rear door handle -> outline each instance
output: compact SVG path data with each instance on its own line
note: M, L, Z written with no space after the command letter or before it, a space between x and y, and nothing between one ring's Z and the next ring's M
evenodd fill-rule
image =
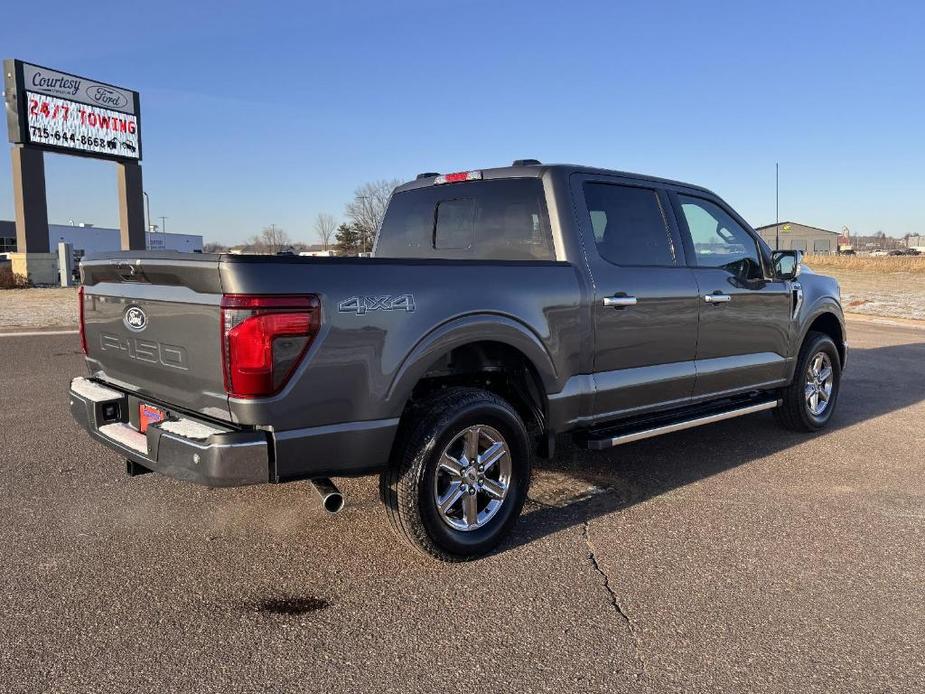
M622 307L637 305L637 298L632 296L612 296L603 298L603 306L608 307Z
M732 300L732 296L726 294L718 293L704 295L704 299L706 303L724 303L728 302Z

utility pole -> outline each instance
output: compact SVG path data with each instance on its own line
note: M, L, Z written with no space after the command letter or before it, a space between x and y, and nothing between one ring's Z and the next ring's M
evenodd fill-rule
M775 163L775 168L776 200L775 204L776 208L776 239L775 250L780 250L780 230L779 207L779 163Z
M362 236L363 246L363 251L364 253L368 252L367 247L367 240L370 232L363 232ZM365 205L365 201L370 200L369 196L357 196L356 199L359 200L363 200Z
M162 233L166 234L166 221L167 217L163 216L160 216L159 219L161 219L162 223L161 228Z
M149 196L147 192L142 192L145 199L146 207L147 224L146 229L147 231L151 231L151 227L150 204L150 200Z

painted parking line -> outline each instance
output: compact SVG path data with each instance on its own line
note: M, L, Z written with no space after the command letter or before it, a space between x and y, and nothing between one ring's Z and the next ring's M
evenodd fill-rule
M5 337L30 337L48 335L56 335L77 334L79 330L61 330L57 331L40 331L18 332L4 333L0 332L0 338Z

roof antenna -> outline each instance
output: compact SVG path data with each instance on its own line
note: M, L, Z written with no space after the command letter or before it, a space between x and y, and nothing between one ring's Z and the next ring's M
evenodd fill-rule
M540 161L536 159L518 159L513 161L512 166L516 167L523 166L532 166L541 165Z

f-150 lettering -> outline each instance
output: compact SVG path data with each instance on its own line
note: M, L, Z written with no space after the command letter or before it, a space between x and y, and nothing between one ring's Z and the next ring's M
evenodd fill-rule
M185 348L179 346L165 344L129 336L121 336L109 333L100 333L100 351L113 350L125 353L128 358L181 370L187 370L187 352Z

